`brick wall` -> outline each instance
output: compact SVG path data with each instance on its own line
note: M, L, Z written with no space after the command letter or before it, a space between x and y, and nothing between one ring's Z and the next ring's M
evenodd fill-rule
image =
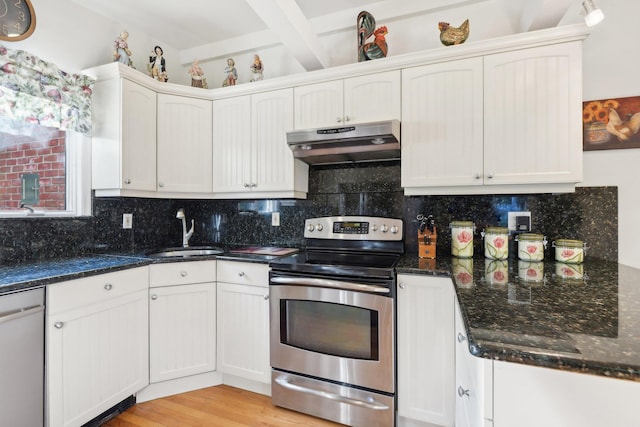
M15 137L0 133L0 182L0 209L6 210L19 209L21 197L21 178L24 173L38 174L40 185L40 202L35 206L43 210L64 210L66 205L65 186L66 182L65 175L66 171L65 156L65 131L57 131L51 136L42 140L37 140L32 137L22 136Z

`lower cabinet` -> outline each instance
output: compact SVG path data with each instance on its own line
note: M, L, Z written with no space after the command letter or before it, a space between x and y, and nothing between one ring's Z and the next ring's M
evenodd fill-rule
M454 290L451 278L420 275L399 274L398 278L397 301L398 411L398 426L454 426L455 391L454 386L455 377L454 352Z
M197 261L150 265L149 312L150 382L155 383L216 370L216 261Z
M47 425L53 427L80 426L124 399L140 390L148 384L148 266L53 284L47 287L46 348L47 372Z
M268 264L263 264L229 261L218 261L217 291L218 307L217 327L218 331L218 370L223 373L266 384L271 384L271 373L269 353L269 307Z

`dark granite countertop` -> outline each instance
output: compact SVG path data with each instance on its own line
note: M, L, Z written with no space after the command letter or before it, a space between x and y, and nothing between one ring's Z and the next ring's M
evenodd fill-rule
M467 259L443 258L428 260L405 256L397 267L398 273L452 276L468 335L470 352L479 357L640 381L640 270L612 262L590 259L579 265L557 263L553 260L534 263L511 259L504 261L493 261L482 258Z

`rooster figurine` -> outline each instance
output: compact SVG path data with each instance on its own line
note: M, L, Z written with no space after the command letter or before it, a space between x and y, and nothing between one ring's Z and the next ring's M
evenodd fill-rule
M469 22L467 18L458 28L454 27L451 27L449 23L445 22L439 22L438 27L440 31L440 39L442 43L446 46L455 45L461 44L465 42L469 35Z
M357 22L358 32L358 60L359 62L387 57L388 47L384 36L388 33L386 25L375 30L375 19L371 14L365 11L363 11L358 14ZM366 41L373 35L375 39L371 42Z

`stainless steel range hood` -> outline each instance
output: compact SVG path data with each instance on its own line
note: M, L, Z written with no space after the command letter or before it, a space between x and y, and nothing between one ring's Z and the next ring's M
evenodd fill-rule
M371 161L396 160L400 158L400 120L395 120L348 125L343 125L339 127L305 130L299 130L287 132L287 142L295 157L309 164L333 164Z

